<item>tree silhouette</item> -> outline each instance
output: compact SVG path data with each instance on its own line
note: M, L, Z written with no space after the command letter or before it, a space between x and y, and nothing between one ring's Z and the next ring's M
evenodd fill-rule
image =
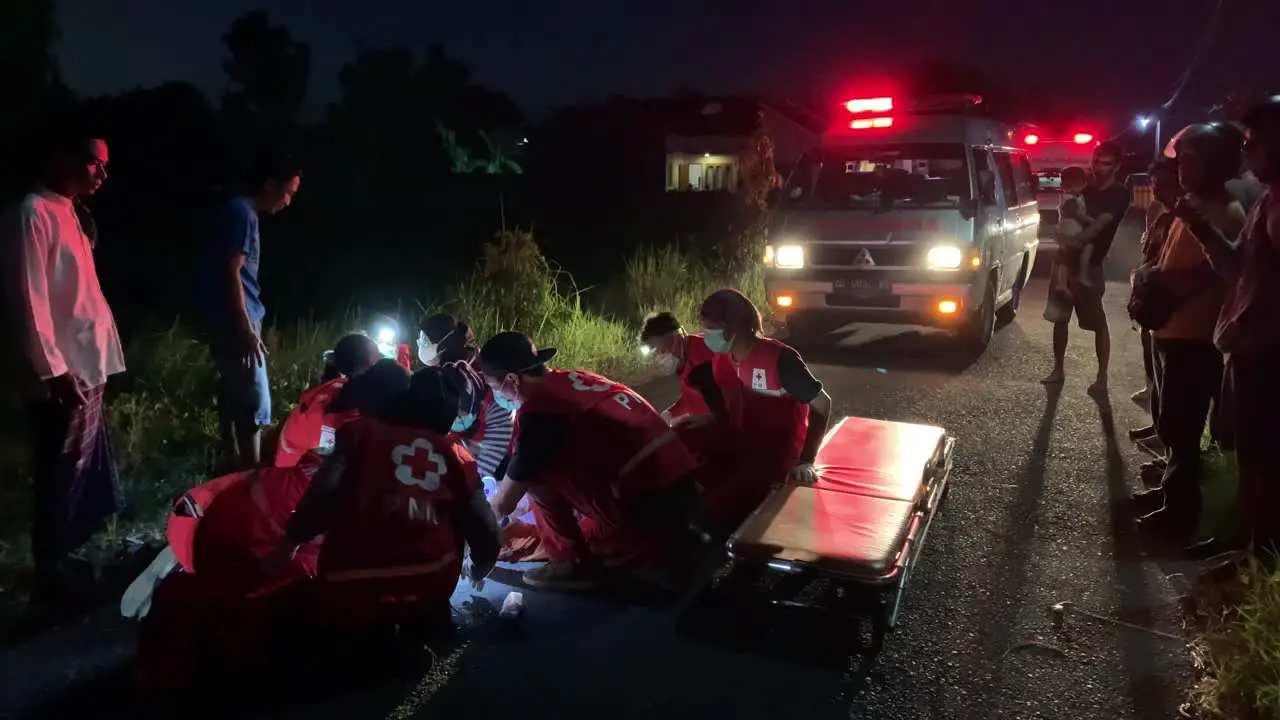
M262 130L277 132L295 125L305 100L310 66L310 48L306 43L295 41L285 26L272 24L267 13L255 11L246 14L235 20L222 38L227 53L222 66L231 84L223 99L224 109L243 120L247 117Z
M0 93L4 109L0 113L0 156L6 158L0 179L0 190L5 196L25 190L30 178L33 145L31 137L52 114L67 111L73 104L73 97L61 79L53 52L53 48L59 36L56 20L56 8L53 0L14 0L0 4Z

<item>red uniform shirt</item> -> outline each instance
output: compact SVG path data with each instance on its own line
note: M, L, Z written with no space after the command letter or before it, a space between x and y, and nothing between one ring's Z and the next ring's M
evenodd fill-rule
M670 411L673 418L688 415L708 415L712 413L700 389L690 381L690 374L696 367L714 361L715 354L708 348L702 335L695 334L686 336L685 353L679 373L681 388L680 398Z
M521 415L540 413L559 415L569 419L568 442L556 463L547 469L548 479L563 479L581 487L590 486L611 488L613 497L623 497L666 487L692 472L696 464L688 449L677 439L659 413L645 400L631 389L597 374L585 371L551 370L516 414L518 440Z
M333 445L337 429L350 420L358 416L358 412L354 411L338 414L327 412L327 406L341 391L348 381L347 377L341 377L306 390L300 398L298 406L288 415L280 431L278 445L274 464L278 467L293 467L305 453L316 448L330 449Z
M331 581L428 576L448 577L455 584L462 561L462 542L451 518L454 507L482 489L473 458L454 440L424 429L393 426L368 417L350 421L341 431L338 449L348 461L344 483L350 493L340 517L326 534L320 561L320 574Z

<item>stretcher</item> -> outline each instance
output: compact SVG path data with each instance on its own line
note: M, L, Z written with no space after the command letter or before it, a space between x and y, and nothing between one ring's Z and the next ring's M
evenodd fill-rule
M930 527L947 490L955 441L940 427L853 417L843 419L827 433L816 457L817 480L811 485L783 484L775 489L727 542L732 575L778 575L767 597L773 605L817 609L871 621L872 643L877 649L897 624L903 597L913 569L917 566Z

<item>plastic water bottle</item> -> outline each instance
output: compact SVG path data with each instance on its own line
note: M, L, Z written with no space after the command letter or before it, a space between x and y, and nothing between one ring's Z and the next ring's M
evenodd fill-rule
M523 610L523 596L521 592L513 591L508 593L502 604L499 615L504 618L514 618L519 616Z

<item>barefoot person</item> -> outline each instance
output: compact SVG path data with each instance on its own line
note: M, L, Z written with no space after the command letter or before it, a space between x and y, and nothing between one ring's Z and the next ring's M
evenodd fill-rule
M24 387L32 447L33 502L32 547L35 575L31 601L40 608L63 600L62 564L68 554L85 542L105 518L123 508L123 494L103 415L103 395L108 378L125 370L122 350L111 310L100 287L90 242L74 207L78 199L94 194L106 179L107 147L104 141L74 133L51 144L41 184L7 214L0 235L3 240L10 340Z
M1050 297L1045 309L1045 318L1054 324L1053 337L1054 364L1052 371L1041 381L1047 384L1061 383L1065 376L1064 364L1071 318L1074 312L1081 329L1094 333L1098 367L1096 379L1089 389L1094 392L1106 391L1111 342L1106 316L1102 303L1105 281L1102 267L1117 230L1130 205L1129 191L1117 179L1122 153L1121 148L1116 143L1104 142L1095 149L1092 160L1092 182L1080 194L1089 216L1082 222L1085 230L1072 238L1076 247L1091 245L1087 275L1068 297Z

